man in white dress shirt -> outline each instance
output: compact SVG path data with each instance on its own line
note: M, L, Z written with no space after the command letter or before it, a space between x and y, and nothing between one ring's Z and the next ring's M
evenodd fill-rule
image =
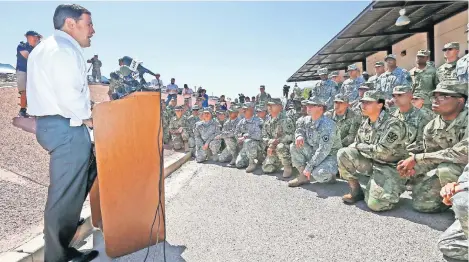
M36 137L38 142L50 155L50 182L44 216L44 238L45 242L44 261L53 262L72 261L90 261L98 255L98 251L81 252L68 246L76 232L82 206L97 173L90 171L90 166L95 166L95 160L92 151L92 143L90 134L93 124L91 116L90 95L86 73L86 61L84 57L83 48L89 47L94 31L90 12L79 5L66 4L57 6L53 19L55 30L54 34L39 44L29 56L28 65L27 97L29 102L28 113L37 117Z

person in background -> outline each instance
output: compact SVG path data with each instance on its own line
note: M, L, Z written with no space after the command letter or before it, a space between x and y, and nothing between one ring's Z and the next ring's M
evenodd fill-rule
M98 256L99 252L95 250L82 252L70 246L71 241L76 233L82 207L96 176L96 166L92 146L91 130L93 126L90 98L90 92L86 75L86 62L83 49L91 45L91 39L95 33L90 11L76 4L62 4L55 9L53 20L55 31L52 36L46 39L29 55L28 68L27 97L29 102L28 113L36 118L36 136L38 143L50 154L49 173L50 181L44 215L44 261L91 261Z
M362 73L362 76L364 80L364 82L368 81L369 77L370 78L369 74L365 71Z
M164 85L162 80L160 78L160 74L158 73L155 74L155 79L152 79L150 85L157 90L161 90L161 89Z
M17 62L16 69L17 85L18 91L20 95L20 110L18 116L23 117L29 117L26 111L27 105L26 87L27 77L27 62L29 55L37 44L39 43L42 36L38 33L34 31L28 31L25 35L27 41L26 43L22 42L17 46Z
M456 67L457 62L459 58L460 43L456 42L451 42L446 44L445 44L442 50L444 53L444 55L446 62L438 68L436 73L437 75L437 79L438 83L447 80L451 80L457 78Z
M175 83L175 78L171 78L171 84L170 84L166 87L166 91L168 95L167 97L166 104L168 105L172 98L175 98L177 102L178 87Z
M220 109L226 111L228 108L227 103L225 99L225 95L221 95L219 100L220 104Z
M102 62L98 59L98 55L94 55L94 57L88 60L87 59L87 63L91 63L92 65L92 74L93 82L97 83L101 83L101 73L100 69L102 66Z
M188 99L189 103L189 107L192 106L192 98L191 100L193 93L192 89L189 88L187 84L184 84L184 88L182 92L182 94L184 98L184 99Z
M260 92L256 97L256 101L257 103L264 102L265 104L270 101L271 97L271 95L270 94L265 92L265 87L266 86L262 85L260 87Z
M254 103L256 103L256 97L254 96L251 97L251 102Z
M241 94L238 94L239 99L239 103L244 104L245 102L245 98L244 94L240 93Z
M201 89L201 96L203 100L202 103L202 107L205 108L209 106L208 102L209 98L207 94L206 95L206 91L205 89Z
M283 96L286 98L288 98L289 90L290 90L290 86L286 85L284 85L283 88Z
M245 97L245 102L247 103L251 102L250 97Z

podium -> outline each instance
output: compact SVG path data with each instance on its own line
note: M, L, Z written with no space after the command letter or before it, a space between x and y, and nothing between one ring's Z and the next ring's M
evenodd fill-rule
M103 232L106 253L110 257L115 258L135 252L148 246L151 232L151 245L164 241L165 224L164 217L164 180L162 155L163 143L163 134L160 110L161 94L156 92L135 92L122 99L98 104L93 108L93 122L98 176L90 192L90 201L93 226L100 228ZM155 220L158 204L159 210Z

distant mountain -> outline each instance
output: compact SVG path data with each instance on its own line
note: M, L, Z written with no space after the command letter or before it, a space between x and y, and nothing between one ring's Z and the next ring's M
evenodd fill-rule
M7 74L16 74L16 68L9 64L6 64L0 63L0 73Z

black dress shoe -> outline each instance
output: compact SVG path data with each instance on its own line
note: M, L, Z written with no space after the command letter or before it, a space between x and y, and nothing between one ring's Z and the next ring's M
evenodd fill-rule
M76 257L71 260L73 262L87 262L91 261L96 258L99 254L100 253L96 250L92 250L84 252L79 252L82 254Z
M85 223L85 219L84 218L80 218L79 223L78 221L78 226L80 226L84 224Z

